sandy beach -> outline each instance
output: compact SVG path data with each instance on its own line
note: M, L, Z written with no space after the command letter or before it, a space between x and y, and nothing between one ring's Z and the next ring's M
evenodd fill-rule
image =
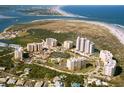
M90 21L80 20L80 21L89 23L97 25L103 26L109 29L110 33L111 33L118 38L119 41L123 44L124 44L124 27L123 26L121 27L122 26L119 27L118 25L110 24L102 22L94 21ZM64 7L62 6L57 6L53 9L55 9L55 11L57 11L63 15L63 16L76 17L86 18L88 17L76 15L69 13L66 12L61 9L61 7ZM122 29L122 27L123 27L123 28Z
M116 35L117 39L121 42L120 43L124 44L124 28L118 27L116 26L118 25L104 23L102 22L88 21L84 21L90 23L97 25L103 26L109 29L110 33L112 33L115 37Z
M88 21L82 20L80 21L85 22L97 25L103 26L109 29L110 33L111 33L118 38L119 41L123 44L124 44L124 29L120 28L122 27L117 27L117 25L110 24L102 22L92 21ZM64 16L75 17L79 17L88 18L86 17L80 16L69 13L66 12L62 10L61 9L62 6L57 6L53 9L55 9L55 11L57 11L63 15Z
M54 11L56 11L64 16L71 17L77 17L82 18L86 18L88 17L76 15L71 13L66 12L61 9L63 6L56 6L52 9L54 9Z
M71 19L73 20L67 20L70 21L75 21L76 22L77 21L84 22L97 25L103 26L109 29L110 33L111 33L115 36L116 36L119 41L123 44L124 44L124 27L122 26L111 24L106 23L102 22L94 21L80 20L75 20ZM72 17L76 17L76 18L80 17L80 16L69 13L66 12L61 9L61 7L64 7L62 6L56 6L52 9L55 9L53 10L58 12L64 16ZM65 20L63 19L47 19L43 20L35 20L31 22L34 22L40 21L51 20ZM86 18L86 17L81 16L81 17ZM4 32L7 30L5 29L3 32ZM2 17L1 15L0 17Z
M102 22L94 21L78 20L71 20L73 21L77 22L75 21L83 22L91 24L93 24L105 27L105 28L109 29L110 33L114 35L115 37L116 35L116 37L120 42L120 43L124 44L124 28L121 28L124 26L119 27L118 25L110 24Z
M64 16L66 16L73 17L74 15L66 12L62 10L61 9L62 6L56 6L52 9L55 11L63 15Z
M124 28L120 27L117 25L105 23L103 22L93 21L79 20L68 20L69 21L77 22L75 21L80 22L85 22L91 24L99 25L104 27L108 29L109 29L110 33L114 35L115 37L116 35L116 37L120 42L120 43L124 44ZM34 22L43 21L56 20L64 20L66 19L46 19L42 20L35 20L31 22ZM66 20L67 21L67 18Z

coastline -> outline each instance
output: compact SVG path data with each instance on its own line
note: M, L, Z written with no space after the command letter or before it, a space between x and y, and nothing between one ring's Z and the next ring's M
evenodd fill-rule
M68 13L64 11L61 9L63 6L56 6L52 9L55 11L61 14L63 15L61 16L65 16L74 17L74 15L70 13Z
M41 17L35 18L37 19L31 19L29 16L29 21L26 20L21 22L17 21L18 23L19 24L13 23L11 26L10 24L2 31L4 32L0 32L0 41L1 45L8 45L3 47L6 49L10 44L21 45L25 50L25 46L29 43L33 43L34 42L38 43L42 42L42 39L45 39L49 37L51 38L55 38L62 45L65 40L69 40L73 41L75 46L76 39L79 36L83 37L88 39L95 44L95 49L96 51L89 57L91 58L87 58L86 62L91 63L92 66L87 68L80 71L74 71L71 73L78 73L74 75L80 75L78 74L83 73L82 75L87 82L87 76L85 79L85 75L90 77L94 73L94 77L104 82L105 81L108 86L108 87L119 86L124 86L122 82L124 77L123 78L123 74L124 62L123 64L124 58L123 60L124 54L123 55L124 49L124 27L122 23L122 25L110 23L107 23L107 21L90 20L90 17L86 19L80 18L75 16L75 15L67 13L66 8L62 9L66 12L62 12L64 14L62 15L60 14L61 17L46 17L46 19ZM111 52L111 54L115 57L111 58L116 61L116 67L115 65L116 71L121 70L118 74L110 77L103 75L104 68L103 67L104 64L99 60L99 55L101 50L107 50ZM59 66L56 68L53 63L53 66L48 64L43 65L43 66L51 72L51 70L55 69L55 71L59 72L63 71L70 72L63 66L59 68ZM72 57L76 56L77 58L78 54L76 55L71 54L74 51L69 50L71 55ZM57 47L55 50L55 52L60 50L61 49L63 53L63 50L60 45L60 49ZM4 26L4 22L0 22L3 24L0 24ZM61 8L63 6L59 6L61 12ZM56 7L56 11L60 11ZM51 16L55 16L53 15L48 15ZM94 66L94 65L98 65L99 66ZM75 47L71 50L75 49ZM50 60L46 58L48 61ZM94 63L90 62L94 61ZM30 58L33 59L33 58L34 57ZM4 61L4 60L5 59L1 60ZM99 72L98 73L98 74L95 73ZM83 84L83 83L84 82L80 83ZM67 17L62 17L65 16ZM7 19L10 20L12 19ZM11 21L6 21L9 22ZM38 53L36 56L37 57ZM39 64L34 64L37 65ZM61 64L64 65L66 64ZM41 66L42 67L42 63Z
M91 24L102 26L110 30L108 31L115 36L120 42L120 43L124 45L124 27L123 29L119 27L117 27L117 26L113 24L109 24L104 22L92 21L80 20L76 20L80 22L85 22Z
M83 22L96 25L102 26L110 30L108 31L115 36L120 42L121 43L124 45L124 29L123 29L119 27L116 27L119 25L110 24L103 22L94 21L80 20L72 20L74 19L70 20L71 19L67 20L67 18L66 21L73 21L77 22L75 21L79 22ZM55 20L64 20L66 19L46 19L42 20L35 20L31 22L34 22L44 21Z
M80 21L89 23L97 25L103 26L109 29L109 32L113 34L115 36L116 36L119 41L123 44L124 44L124 26L118 25L110 24L103 22L94 21L90 21L86 20L88 21L84 20L80 20ZM63 14L63 16L75 17L82 18L86 18L88 17L75 15L74 14L68 13L62 10L61 8L65 6L56 6L55 9L55 11L57 11L62 14ZM122 28L123 28L123 29L122 30Z
M61 14L63 15L61 16L72 17L84 18L88 18L88 17L77 15L70 13L67 12L62 10L61 8L65 6L56 6L52 9L55 11Z
M124 45L124 29L118 27L112 24L105 23L101 22L94 21L90 21L87 23L92 23L93 24L102 26L108 28L110 33L114 35L120 42L121 43Z
M81 21L93 24L103 26L109 29L109 32L113 34L115 36L116 36L119 41L123 44L124 44L124 29L120 29L121 25L120 27L116 27L119 25L114 25L101 22L95 21L89 21L81 20ZM55 7L56 10L54 11L57 11L62 14L63 14L63 16L75 17L79 17L86 18L88 17L80 16L69 13L66 12L61 9L63 6L59 6Z
M80 21L88 23L102 26L109 29L109 32L113 34L115 36L116 36L117 39L123 44L124 44L124 29L121 28L124 28L123 26L119 25L110 24L103 22L94 21L82 20L83 19L80 20L76 19L78 20L74 19L75 20L71 19L72 20L68 19L71 21L78 21L82 22ZM68 12L62 10L61 8L65 6L55 6L54 8L53 6L53 11L55 11L61 14L62 14L62 16L70 17L74 17L78 18L82 17L83 18L87 18L87 17L75 15L70 13L66 13ZM37 20L30 21L33 22L41 21L54 20L69 20L67 19L41 19ZM12 25L4 29L4 31L0 33L1 34L2 33L6 33L6 30L12 26L14 25ZM31 22L27 22L25 23L29 23ZM2 17L1 15L0 17Z

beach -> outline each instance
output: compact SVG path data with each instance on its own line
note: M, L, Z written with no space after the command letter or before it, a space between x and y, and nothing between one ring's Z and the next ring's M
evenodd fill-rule
M120 27L117 25L105 23L103 22L93 21L79 20L68 20L68 21L72 21L77 22L75 21L80 22L85 22L91 24L102 26L110 30L108 31L115 36L120 42L121 43L124 45L124 29ZM42 20L36 20L31 22L34 22L42 21L53 20L64 20L66 19L46 19ZM67 19L65 20L67 21Z
M120 43L124 44L124 29L123 29L112 24L109 24L101 22L89 21L84 21L90 23L97 25L103 26L109 29L110 33L112 33L115 37L116 35L116 37L120 42Z
M108 31L115 36L120 42L121 43L124 45L124 29L121 28L116 26L116 25L105 23L104 22L92 21L81 20L79 21L85 22L91 24L102 26L110 30Z
M65 53L62 51L67 51L70 55L70 57L76 57L81 56L73 50L75 50L76 46L76 40L78 36L87 40L88 42L84 43L85 48L87 47L90 51L90 53L93 49L93 51L92 55L88 56L86 60L86 69L85 68L81 69L80 73L86 73L92 71L95 77L112 84L114 86L118 85L123 86L124 83L122 83L124 78L123 74L124 62L123 64L124 58L124 53L123 55L124 49L124 26L123 22L119 26L119 22L112 22L106 20L114 20L116 21L118 18L117 19L111 18L110 19L106 17L98 12L96 13L101 15L101 19L99 19L99 16L95 16L93 20L90 16L94 16L92 15L88 16L88 14L83 12L84 7L80 8L79 12L83 14L75 15L79 13L75 13L72 11L78 11L76 10L78 9L74 10L72 7L67 10L65 9L64 11L65 6L59 6L55 5L51 8L49 8L51 14L47 15L20 15L17 10L12 14L8 15L4 13L0 15L0 19L1 23L0 28L5 29L0 31L0 41L2 45L0 46L5 45L13 44L17 45L19 44L22 48L27 46L27 44L35 42L40 43L47 38L55 38L60 45L60 48L58 46L57 49L53 48L52 50L56 49L55 50L55 52L59 51ZM115 75L111 77L109 77L112 81L108 82L106 75L104 77L104 69L103 67L104 65L100 59L99 55L100 55L101 50L106 50L110 52L110 56L112 54L113 57L111 59L116 61L118 63L115 67L118 72L119 69L119 72ZM60 49L61 47L64 43L62 43L66 41L72 41L73 43L73 47L71 47L70 52L68 50ZM67 71L67 68L64 67L65 65L65 61L67 60L62 60L64 63L60 65L63 67L60 67L56 65L56 69L59 69ZM96 68L96 65L101 65L101 68L99 69ZM12 16L18 17L16 18L11 18L11 17ZM50 55L50 57L53 58L53 54ZM53 66L52 65L48 63L48 64L45 65ZM78 73L78 71L74 71L72 72ZM37 58L38 53L35 53ZM109 14L105 16L111 16ZM11 19L8 19L10 15ZM77 54L73 55L74 52ZM56 58L56 54L58 55L56 52L55 56ZM17 13L15 16L16 11L17 12ZM5 47L6 50L6 46L2 46ZM98 75L97 77L97 73L98 71ZM122 18L121 16L120 19ZM99 64L96 63L101 63Z
M115 36L120 42L121 43L124 45L124 29L120 27L117 25L105 23L103 22L93 21L79 20L68 20L68 21L72 21L77 22L75 21L80 22L85 22L91 24L102 26L110 30L108 31ZM35 20L31 22L35 22L44 21L55 20L64 20L66 19L43 19L45 20L41 19L43 20ZM3 31L3 33L6 32L7 29L11 27L11 26L7 28ZM67 19L65 20L67 21ZM29 23L30 23L30 22L29 21Z
M124 26L120 27L122 26L119 27L118 25L110 24L104 22L92 21L80 20L80 21L92 24L103 26L109 29L110 33L111 33L115 36L116 36L119 41L123 44L124 44L124 28L121 28ZM62 9L60 8L64 6L57 6L53 9L56 9L54 10L60 13L64 16L75 17L79 17L86 18L88 17L75 15L74 14L68 13L62 10Z
M59 13L63 15L61 16L72 17L84 18L88 18L84 16L77 15L70 13L66 12L61 9L63 6L56 6L52 9L55 9L53 10Z
M115 36L116 36L119 41L123 44L124 44L124 31L123 27L117 25L105 23L105 22L92 21L82 20L84 19L79 20L75 20L71 19L74 21L79 21L86 22L92 24L103 26L109 29L110 33L111 33ZM63 15L61 16L73 17L78 18L82 17L83 18L88 18L84 16L81 16L69 13L65 11L64 12L61 8L64 6L54 6L52 9L57 12L61 14ZM40 19L42 20L38 19L40 20L33 20L32 22L40 21L51 20L69 20L67 19L44 19L46 20ZM0 18L7 18L4 16L0 15ZM5 32L7 28L3 31L4 32ZM9 18L11 17L6 17Z

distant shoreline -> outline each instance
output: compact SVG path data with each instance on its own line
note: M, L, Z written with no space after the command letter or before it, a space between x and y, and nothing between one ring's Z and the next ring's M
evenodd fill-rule
M65 16L74 17L74 15L70 13L68 13L64 11L61 9L63 6L56 6L52 9L55 11L61 14L63 15L61 16Z
M88 23L97 25L102 26L110 30L108 31L115 36L120 42L120 43L124 45L124 27L123 29L116 26L115 25L102 22L94 21L90 21L80 20L80 21Z
M117 25L109 24L102 22L94 21L82 20L78 20L78 21L82 22L80 21L89 23L102 26L108 28L110 33L111 33L115 36L116 36L119 41L123 44L124 44L124 29L119 29L122 27L117 27ZM71 14L72 13L67 13L67 12L62 10L61 8L65 6L55 6L51 9L53 9L53 11L55 11L61 14L62 15L57 15L60 16L72 17L81 18L79 17L85 18L87 18L82 16ZM50 20L66 20L64 19L42 19L40 20L41 19L32 21L31 22L41 21ZM3 32L7 31L5 30L7 29L11 27L12 26L7 27ZM6 18L10 18L12 17L8 17ZM2 17L1 15L0 17ZM75 21L77 21L76 19Z
M89 21L81 20L81 21L94 24L97 25L103 26L109 29L109 32L113 34L115 36L116 36L119 41L123 44L124 44L124 27L123 29L119 27L116 27L119 25L108 24L103 22L93 21ZM66 12L61 9L63 6L58 6L55 8L56 10L57 11L65 16L75 17L79 17L88 18L86 17L80 16L69 13Z
M65 6L56 6L52 9L55 9L53 10L59 13L63 15L61 16L72 17L85 18L86 18L88 17L77 15L70 13L67 12L62 10L61 8Z
M103 22L98 22L98 21L87 21L87 20L70 20L70 19L68 21L75 21L76 22L76 21L79 21L79 22L85 22L91 24L102 26L110 30L108 31L112 34L120 41L120 43L122 43L124 45L124 29L122 29L118 27L116 25L108 24ZM47 20L65 20L65 19L44 19L44 20L35 20L31 22L38 22L38 21L47 21ZM67 20L66 21L67 21Z

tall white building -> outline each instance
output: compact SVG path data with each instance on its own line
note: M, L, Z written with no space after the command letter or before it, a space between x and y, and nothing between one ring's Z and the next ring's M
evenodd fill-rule
M38 51L42 50L43 46L43 42L41 43L37 43L37 47L38 49L37 48Z
M92 41L90 44L90 51L89 51L91 55L94 51L95 45Z
M37 43L34 43L33 48L34 46L34 51L37 52L38 50L38 48Z
M73 71L76 70L80 70L81 68L86 66L86 63L85 63L83 58L71 58L67 60L67 64L66 65L68 69Z
M49 47L53 47L57 46L57 40L53 38L46 38L46 45Z
M63 47L66 49L69 49L73 47L73 41L64 41Z
M101 61L103 61L105 65L109 62L109 59L110 61L113 57L112 53L109 51L105 50L101 50L100 53L100 57Z
M104 75L111 76L113 76L115 72L116 68L116 63L117 65L116 60L111 59L113 58L113 57L112 53L109 51L105 50L101 50L100 53L100 58L102 62L103 60L104 64Z
M27 51L32 52L36 52L42 50L43 46L43 42L41 43L31 43L27 44Z
M91 53L90 52L90 40L86 39L85 42L85 48L84 52L87 54Z
M79 51L80 49L80 37L78 35L76 42L76 50Z
M114 60L109 60L108 65L107 63L104 67L104 74L108 76L113 76L115 74L116 66L116 61Z
M23 51L22 47L18 47L20 48L16 48L14 53L14 57L17 61L18 60L22 61L23 59Z
M27 45L27 51L33 52L34 51L34 47L35 43L30 43L28 44Z
M85 38L81 38L80 41L80 51L83 52L84 52L85 48L85 43L86 39Z
M86 54L90 54L91 55L94 51L94 43L87 39L88 38L83 38L77 37L76 44L76 51L81 52Z

